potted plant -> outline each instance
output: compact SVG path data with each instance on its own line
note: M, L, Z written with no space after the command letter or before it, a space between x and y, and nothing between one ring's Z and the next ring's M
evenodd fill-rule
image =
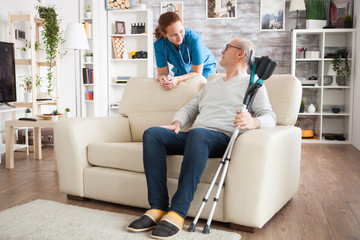
M70 108L65 108L65 118L70 118L71 117Z
M353 28L353 16L351 14L347 14L349 15L346 15L343 17L344 25L345 28Z
M31 41L25 40L23 46L18 48L16 48L20 50L20 54L22 59L28 59L29 57L28 53L32 51L27 51L28 49L30 50L31 48ZM35 41L35 51L39 51L40 49L40 43L39 41Z
M327 8L328 0L306 0L305 5L306 3L306 28L309 29L317 29L322 28L326 25L327 13Z
M338 77L342 77L346 79L344 80L350 80L351 71L350 66L348 60L348 52L350 52L346 49L340 49L336 51L332 60L333 69L336 73Z
M305 99L302 99L301 102L300 108L299 112L302 113L304 113L305 107Z
M27 118L31 118L32 116L32 114L31 109L27 108L25 110L25 117Z
M64 42L63 36L63 32L60 31L60 26L61 20L58 15L58 14L54 5L50 5L46 6L42 5L42 0L37 0L38 4L34 7L38 10L40 17L44 19L44 25L41 34L43 39L44 45L44 49L46 53L46 59L48 63L47 76L47 80L48 84L47 86L48 96L51 97L54 89L53 79L54 77L53 70L58 53L58 46ZM59 57L67 53L66 52L63 54Z
M93 60L93 53L86 53L85 56L86 62L92 62Z
M19 78L23 78L22 83L19 84L19 87L22 87L24 90L24 94L25 102L32 102L32 76L22 76ZM35 85L37 86L41 86L41 82L42 80L40 76L39 75L35 75Z
M92 18L91 6L89 5L87 5L86 12L86 18Z
M56 109L52 111L52 121L56 122L58 119L58 114L59 114L57 109Z

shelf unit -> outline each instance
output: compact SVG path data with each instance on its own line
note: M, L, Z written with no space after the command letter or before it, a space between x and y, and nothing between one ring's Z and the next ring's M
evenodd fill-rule
M356 33L354 29L328 29L306 30L292 30L292 66L291 71L293 75L300 79L303 85L303 95L302 97L305 101L305 113L299 113L297 125L303 129L313 130L314 138L305 140L302 142L313 143L336 143L338 144L351 143L353 104L354 66L354 62L352 59L355 55L355 37ZM348 52L348 60L350 64L351 72L351 77L347 80L335 76L337 86L332 86L333 77L329 75L329 70L332 60L331 54L335 53L339 49L346 49ZM305 58L296 50L303 48L316 53L314 54L307 54ZM344 137L346 141L332 140L328 140L324 138L328 136ZM313 114L307 111L309 104L315 105L316 110ZM317 77L316 83L308 84L307 80L313 76ZM334 108L340 108L340 112L335 114L332 110Z
M122 83L115 83L118 76L139 77L146 77L153 78L153 15L151 9L147 9L145 10L118 10L108 11L108 20L107 18L108 26L108 115L118 115L117 110L117 106L121 99L126 84ZM123 39L124 47L128 55L128 59L119 59L115 58L112 40L113 37L120 37ZM132 23L145 23L145 33L139 34L131 34ZM115 34L116 27L115 24L116 21L120 21L125 22L125 34ZM147 58L132 59L130 55L132 51L147 51Z
M99 1L95 0L79 0L79 22L87 26L87 38L89 46L89 50L80 50L80 76L81 74L80 83L80 117L88 117L99 116L100 108L100 99L99 88L100 84L99 63L99 50L97 46L99 46L98 31L97 25L98 19L98 7ZM87 82L85 77L84 79L84 74L83 69L92 69L92 82ZM93 53L92 61L88 61L85 57L86 53ZM87 13L86 10L89 5L91 11L90 17ZM93 100L89 99L89 92L92 92Z
M40 91L40 87L36 87L35 80L35 76L38 75L40 76L40 67L47 67L49 63L40 60L40 55L39 51L35 51L35 42L40 40L40 29L44 24L44 19L36 17L34 13L30 11L30 14L12 14L12 12L8 12L9 24L9 41L14 43L14 22L29 22L30 29L31 57L30 59L15 59L15 66L31 66L32 88L32 102L14 102L13 105L17 107L23 107L32 109L32 114L35 115L41 112L41 106L46 105L55 105L58 110L59 106L58 78L58 68L57 64L58 60L58 55L54 64L55 72L55 99L46 101L36 101L37 97L37 93Z

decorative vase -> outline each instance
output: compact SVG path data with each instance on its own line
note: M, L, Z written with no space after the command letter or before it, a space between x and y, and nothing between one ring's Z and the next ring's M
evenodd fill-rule
M306 29L322 29L325 25L326 27L326 20L319 20L310 19L306 20Z
M54 116L52 116L52 121L54 122L58 121L58 116L56 115Z
M24 96L25 102L32 102L32 93L30 92L24 92Z
M28 118L32 118L32 113L25 113L25 117Z
M71 116L71 112L65 112L65 118L70 118Z
M89 56L87 56L85 57L86 61L87 63L88 61L88 63L93 61L93 57Z
M308 107L308 112L311 113L315 113L316 109L314 105L312 104L311 103Z
M92 18L92 12L90 11L91 12L86 12L86 18Z

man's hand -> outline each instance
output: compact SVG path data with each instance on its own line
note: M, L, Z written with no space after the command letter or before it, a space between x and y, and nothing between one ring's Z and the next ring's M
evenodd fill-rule
M236 115L233 123L235 124L233 125L239 129L256 129L260 128L260 122L257 118L253 118L249 112L240 112L238 109L237 111L237 115Z
M167 125L159 126L167 129L168 129L172 131L176 134L178 134L180 130L181 126L180 122L178 121L174 121L171 125Z

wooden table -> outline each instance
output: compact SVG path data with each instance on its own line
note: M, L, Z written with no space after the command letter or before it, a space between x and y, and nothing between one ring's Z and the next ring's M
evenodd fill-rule
M14 152L13 148L15 139L14 138L14 127L31 127L35 130L33 132L34 140L33 142L35 159L42 159L41 140L41 128L53 128L55 123L51 120L37 119L37 121L12 120L5 122L6 149L6 168L10 169L14 168ZM55 167L56 170L56 162L54 157Z

